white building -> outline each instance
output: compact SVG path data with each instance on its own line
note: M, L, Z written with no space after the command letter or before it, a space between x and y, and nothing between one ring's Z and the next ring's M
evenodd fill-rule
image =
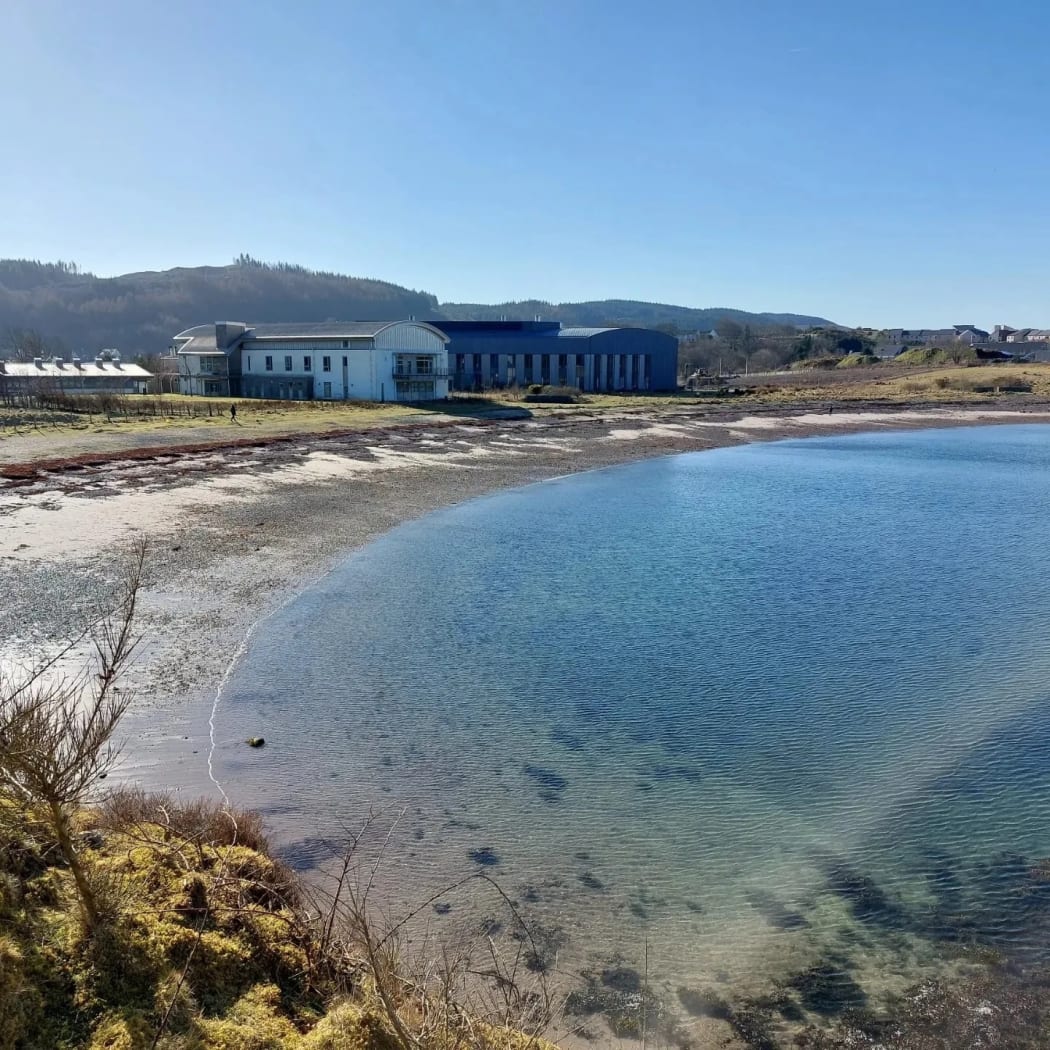
M0 361L0 394L7 396L37 394L92 394L105 393L122 394L145 393L153 374L138 365L122 362L116 351L105 351L92 360L84 361L77 357L68 362L58 358L52 359L35 358L32 362Z
M442 399L448 396L448 336L431 325L417 321L251 324L228 322L193 327L175 336L173 349L178 360L179 388L181 393L289 400L339 400L416 401Z

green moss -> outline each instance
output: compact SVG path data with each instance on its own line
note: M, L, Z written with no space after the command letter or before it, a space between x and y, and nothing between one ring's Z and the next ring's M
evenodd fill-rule
M30 1000L37 998L26 979L22 952L14 942L5 937L0 937L0 1046L14 1046L18 1035L25 1027L33 1012L33 1004Z
M238 1000L222 1019L204 1019L200 1023L202 1045L210 1050L289 1050L301 1046L300 1033L281 1011L281 998L279 990L274 985L261 985L253 988Z
M892 359L896 364L911 365L938 365L961 364L977 364L980 359L976 350L971 347L963 346L946 348L923 346L905 350Z
M851 353L839 360L836 366L838 368L846 368L877 365L880 360L873 355L861 353Z
M151 1027L140 1013L128 1010L106 1012L100 1019L93 1030L87 1050L149 1050L153 1039Z
M105 906L105 919L88 938L83 931L70 872L57 864L57 852L43 836L47 827L7 804L0 793L0 930L0 1047L33 1050L145 1050L156 1042L156 1050L399 1050L399 1043L362 974L364 963L333 954L320 966L313 965L321 955L293 877L261 849L229 844L230 822L200 807L177 813L168 805L163 822L149 819L156 805L139 798L123 820L106 811L81 822L92 834L82 853L85 869ZM527 1049L536 1045L493 1029L491 1047ZM453 1050L449 1038L421 1040L419 1050ZM350 986L361 988L351 1001L345 998ZM190 824L201 829L195 838L184 830ZM485 1050L488 1036L474 1046ZM252 840L262 847L261 832Z
M302 1050L399 1050L399 1045L386 1024L378 1015L353 1003L342 1003L331 1010L302 1041Z

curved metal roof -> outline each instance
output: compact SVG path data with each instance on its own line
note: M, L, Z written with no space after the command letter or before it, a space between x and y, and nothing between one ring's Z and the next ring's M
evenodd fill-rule
M575 327L573 328L562 328L557 333L559 338L588 338L608 332L620 330L619 329L604 327Z
M447 343L448 336L427 322L403 319L393 321L338 321L247 324L245 332L239 338L231 341L231 346L240 340L271 339L295 340L325 338L338 339L371 339L388 328L406 324L426 329ZM216 335L214 323L190 327L174 336L173 340L187 340L181 350L189 352L216 352Z

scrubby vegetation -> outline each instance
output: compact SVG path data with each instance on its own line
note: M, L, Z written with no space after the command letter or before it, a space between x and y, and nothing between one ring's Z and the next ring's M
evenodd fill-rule
M849 368L875 365L879 364L879 359L872 354L862 353L850 353L838 361L836 367L841 368Z
M368 897L376 869L357 882L352 835L331 889L305 886L269 853L258 817L217 804L123 790L92 798L113 765L113 736L130 698L115 685L135 643L132 629L147 551L139 544L113 615L103 618L84 636L94 644L97 665L80 677L63 676L55 659L15 678L0 673L0 1048L16 1050L525 1050L547 1046L537 1035L553 1016L553 1002L543 975L530 972L525 961L536 944L511 902L503 897L519 933L506 957L487 939L484 981L466 948L421 971L410 970L398 948L398 926L382 930L371 921ZM471 878L496 886L481 873Z
M73 824L79 857L98 903L98 920L92 928L84 923L73 875L56 842L48 815L21 804L7 792L0 796L0 1046L29 1050L408 1050L546 1046L541 1039L472 1014L458 1002L444 999L399 971L394 945L353 924L353 909L332 908L333 900L308 895L295 877L269 855L257 817L201 802L181 804L168 797L118 791L101 805L78 811ZM516 1004L524 1019L536 997Z
M957 364L977 364L981 362L977 351L973 347L963 346L944 348L928 346L910 348L903 351L894 358L894 363L901 365L924 365L935 366Z

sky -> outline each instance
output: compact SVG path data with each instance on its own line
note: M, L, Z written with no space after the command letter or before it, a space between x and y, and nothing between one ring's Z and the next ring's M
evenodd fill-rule
M1050 59L1050 6L1042 0L634 0L287 0L97 0L3 0L0 20L0 257L72 260L99 275L233 261L238 254L393 281L456 302L617 298L815 314L849 325L939 327L957 323L1050 327Z

